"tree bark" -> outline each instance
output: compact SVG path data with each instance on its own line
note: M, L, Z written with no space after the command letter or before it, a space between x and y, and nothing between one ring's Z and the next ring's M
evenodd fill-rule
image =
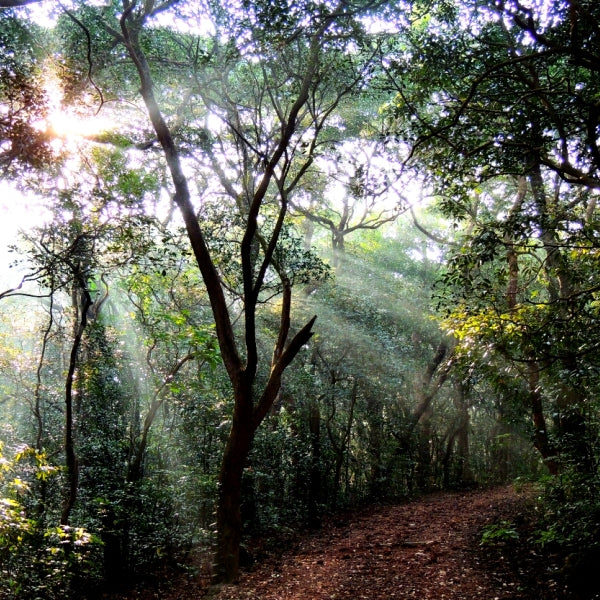
M456 450L457 456L457 483L462 487L473 485L475 480L473 474L470 464L469 434L470 416L468 408L467 397L465 386L462 382L455 382L455 393L453 396L453 403L459 414L458 418L457 435L457 446Z
M346 458L346 450L350 441L352 430L354 423L354 413L357 397L358 382L355 380L351 391L350 402L347 420L343 431L339 438L334 431L333 423L336 412L334 388L337 378L332 372L331 405L331 410L326 423L326 428L331 445L335 455L333 486L333 497L332 506L335 508L337 504L337 499L341 486L342 469Z
M237 582L239 571L239 554L242 532L242 521L241 510L243 473L250 450L255 430L251 430L247 425L251 420L251 408L248 396L251 390L242 390L240 398L236 398L235 404L236 408L231 429L222 458L219 479L218 498L216 514L217 540L213 578L216 583L223 582L233 583Z
M428 364L419 382L415 387L415 395L417 399L417 404L411 413L406 435L410 435L422 418L428 411L432 402L439 390L445 382L449 373L449 360L447 359L448 347L443 340L438 346L432 359ZM434 382L434 375L439 371L437 379ZM441 368L446 358L446 365Z
M159 410L162 406L165 400L165 392L169 384L185 364L196 357L196 353L190 353L179 360L170 371L161 384L155 391L153 395L149 410L145 417L138 444L132 439L133 450L132 457L129 462L127 480L129 482L136 482L141 480L143 475L143 463L145 458L149 432Z
M558 475L559 469L554 450L549 441L546 422L543 412L543 404L539 384L539 366L536 362L532 361L528 364L528 376L529 394L532 419L534 427L534 445L541 455L551 475Z
M369 497L376 502L386 495L385 484L385 471L382 465L382 448L384 437L384 427L383 402L380 397L369 394L367 398L367 416L369 431L369 437L368 450L370 467L369 468Z
M546 266L548 273L548 289L551 303L557 305L557 318L566 323L569 320L573 301L574 283L566 260L561 250L561 242L555 226L556 214L556 200L547 194L539 164L530 171L529 179L536 206L540 216L541 238L546 255ZM560 379L559 384L560 389L556 402L556 424L561 440L562 448L574 458L579 469L589 471L594 468L590 455L587 442L587 426L583 415L584 411L585 397L583 390ZM564 351L558 360L566 373L576 374L578 370L578 360L574 354Z

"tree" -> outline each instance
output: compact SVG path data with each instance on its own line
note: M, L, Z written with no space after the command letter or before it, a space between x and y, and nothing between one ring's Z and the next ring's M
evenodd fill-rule
M534 175L529 186L523 177L507 220L498 221L494 214L500 205L488 204L492 214L478 215L479 222L451 262L446 280L452 287L458 283L463 301L454 296L445 299L453 324L464 323L458 329L464 348L476 340L486 340L486 348L501 355L499 367L509 369L504 361L508 360L528 385L528 401L534 426L533 441L552 472L558 472L558 454L577 456L581 468L588 462L587 436L581 416L588 411L592 380L582 385L582 374L596 368L592 349L597 323L588 286L595 278L588 270L589 264L580 254L594 253L596 243L588 230L583 236L569 225L565 228L561 223L586 222L579 207L570 215L568 193L553 191ZM545 402L552 403L557 437L550 441L544 407ZM590 223L583 229L596 227ZM468 307L463 300L469 298Z
M234 401L231 431L224 452L220 473L217 518L217 578L230 581L237 577L241 522L240 512L242 471L256 431L277 395L284 370L311 336L314 317L293 334L290 326L292 278L276 257L292 191L310 167L323 126L341 100L358 82L361 71L354 70L364 59L347 52L348 34L352 31L354 12L342 4L320 12L308 3L304 12L288 7L271 15L269 4L245 5L246 14L216 6L212 15L205 11L195 16L212 19L218 33L211 39L146 28L150 20L171 8L172 2L140 4L125 2L122 13L114 17L85 6L75 23L81 31L93 32L123 47L139 79L142 98L170 175L174 202L179 210L211 304L221 356L231 382ZM219 161L239 160L240 169L231 182L223 171L219 179L226 195L233 199L243 225L239 248L240 279L244 326L241 340L237 338L225 289L205 232L201 227L186 173L188 133L197 136L192 141L214 166ZM277 276L282 296L279 327L271 360L260 370L262 362L257 346L257 315L265 282ZM168 51L186 60L189 66L185 73L172 68L173 77L187 79L187 97L172 98L160 77L169 78ZM333 81L323 61L323 57L335 57L352 67L349 78ZM227 143L197 122L213 113L229 136ZM170 122L162 111L172 109L172 102L179 103L180 122ZM167 53L156 60L147 43L154 38ZM92 71L109 67L109 56L97 56ZM219 97L214 96L208 78L218 75L220 69ZM202 102L205 114L195 115L192 100ZM233 84L241 84L242 97L235 98ZM275 16L278 21L267 30L265 24ZM226 27L231 34L228 40L220 37ZM263 225L260 213L270 215ZM305 14L311 23L301 22ZM153 152L153 141L146 149ZM272 36L276 24L282 25Z
M554 398L563 422L562 451L567 440L586 439L580 416L584 411L580 385L575 383L590 355L575 351L564 324L577 313L590 326L589 302L593 302L568 255L581 243L588 249L595 247L594 219L595 199L590 190L597 187L597 140L598 116L592 97L597 85L594 36L595 8L555 6L549 14L538 5L527 8L517 3L473 6L469 14L477 28L466 28L464 16L443 10L416 21L406 36L406 47L391 48L383 63L397 97L387 106L392 133L411 143L411 161L425 167L445 213L466 223L465 236L469 251L463 246L450 261L446 281L459 284L461 300L445 298L444 304L469 331L460 333L464 344L478 338L477 326L492 336L502 331L503 340L497 339L494 348L512 361L521 361L521 377L528 382L535 443L552 471L556 471L556 451L546 429L540 383L554 367L563 374L551 384L562 390ZM540 289L532 273L543 274L546 289ZM449 55L462 57L454 70L447 61ZM583 243L576 223L588 223ZM587 449L579 448L579 459L584 460ZM525 314L537 325L526 326ZM497 261L501 255L506 261L500 266ZM528 352L517 340L526 341ZM514 204L507 201L513 192Z
M397 157L381 143L370 141L365 137L347 140L332 152L325 155L322 167L323 174L313 185L309 185L292 201L293 211L305 217L309 230L315 223L330 233L334 268L340 267L345 253L346 238L358 231L376 229L395 220L403 209L404 198L401 192L401 174L397 164ZM389 159L383 158L386 154L391 155Z
M257 527L284 516L317 524L324 508L470 480L472 465L479 477L490 463L475 454L470 424L480 425L479 451L496 425L493 412L509 413L499 394L513 394L538 420L538 434L559 394L567 392L572 406L587 406L587 399L571 395L580 381L595 390L593 351L592 335L579 354L564 322L574 316L579 332L596 327L594 270L596 251L592 194L553 186L548 161L557 155L551 143L536 155L527 135L513 145L497 134L504 125L513 137L530 119L516 111L517 125L501 110L508 97L532 102L526 113L541 115L525 54L543 77L544 50L533 57L522 27L508 28L485 12L470 32L449 3L439 3L428 17L417 4L403 17L404 7L386 9L403 29L392 35L365 33L375 23L361 18L388 3L339 1L217 3L125 0L121 3L73 2L48 32L54 48L43 64L63 85L62 109L71 114L99 111L119 124L113 129L61 144L66 160L58 180L38 172L48 200L57 207L57 222L40 236L42 243L55 233L57 246L32 247L43 268L30 270L21 285L37 281L50 296L40 337L42 350L29 370L35 446L49 439L60 461L68 449L68 470L78 498L65 504L65 520L88 520L103 535L107 560L142 564L175 546L183 520L197 503L194 524L208 531L213 499L217 506L216 580L236 580L244 518ZM443 260L438 236L419 216L406 232L392 228L403 183L411 193L417 177L463 226L440 291L447 297L447 326L461 338L454 354L447 351L438 328L426 310L430 285ZM297 217L328 229L336 253L347 253L336 278L291 303L294 287L324 278L328 270L312 249L302 248ZM67 398L77 414L66 427L76 435L66 445L56 440L58 410L49 424L43 400L60 389L57 372L66 347ZM373 105L387 90L392 97L382 112L388 132L375 131ZM535 442L547 441L547 457L568 446L551 437L558 429L549 427ZM558 121L551 115L538 133L544 142ZM466 59L452 73L448 48ZM524 181L528 193L513 195L515 181ZM110 304L134 314L119 319ZM5 299L24 290L12 289L0 294ZM317 338L313 314L321 315ZM71 315L69 336L62 320ZM490 51L479 59L481 43ZM588 161L584 176L594 176Z
M4 177L18 177L25 169L42 168L53 162L54 156L49 137L39 124L45 118L48 108L48 100L45 93L39 63L41 42L40 33L36 28L27 26L17 18L0 16L2 23L0 34L0 104L2 108L0 112L0 163Z
M596 134L598 119L594 96L597 91L597 51L594 28L596 7L561 5L546 13L540 4L528 8L518 3L485 3L465 7L472 28L461 12L441 10L416 20L397 50L392 46L384 59L384 67L389 76L390 91L396 91L396 98L387 107L392 132L403 133L402 139L410 140L414 155L429 165L432 176L453 188L454 174L461 172L475 180L484 180L500 174L522 174L537 164L556 173L569 184L597 188L598 152ZM462 58L457 63L449 56Z

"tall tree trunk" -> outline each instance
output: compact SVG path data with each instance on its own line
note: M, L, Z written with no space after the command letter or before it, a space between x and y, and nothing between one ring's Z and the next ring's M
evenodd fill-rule
M554 475L559 471L549 439L546 422L543 412L543 404L540 389L539 373L540 368L532 352L527 367L527 380L528 384L531 416L534 428L534 446L540 453L550 473ZM511 312L516 311L519 274L518 254L515 249L514 239L507 233L504 239L507 248L508 282L506 295L508 308ZM543 186L543 180L538 166L529 174L529 182L543 223L547 222L547 212L545 192ZM550 231L543 229L542 237L546 250L548 264L554 268L559 266L558 262L559 258L556 254L557 248ZM526 195L527 178L520 177L518 183L518 191L516 200L510 212L510 217L520 210ZM558 301L558 291L552 282L549 287L549 293L551 300Z
M339 439L333 431L332 424L335 414L335 398L332 398L332 411L327 422L327 430L329 439L335 454L333 489L333 507L337 505L338 495L341 489L342 470L347 457L346 452L350 439L354 422L354 413L357 396L358 381L355 380L352 388L350 402L346 424L341 436Z
M80 278L80 274L78 272L72 295L72 302L75 313L73 337L65 386L65 462L67 482L67 490L60 518L61 525L68 525L71 512L76 501L78 489L79 470L77 458L75 451L73 404L74 397L73 388L77 368L79 362L78 357L87 323L87 311L93 303L84 283Z
M127 478L127 482L136 482L141 480L143 476L143 467L150 430L158 412L163 405L168 387L184 364L196 357L196 353L190 353L179 360L171 369L161 384L154 392L148 413L147 413L141 430L140 435L132 435L131 443L130 456Z
M509 447L507 441L511 433L511 429L506 423L500 408L496 415L496 421L490 433L489 439L493 442L491 447L488 459L487 468L493 478L493 482L505 482L509 479L509 475L512 471L511 470Z
M239 554L242 532L242 519L241 510L243 473L250 450L254 434L247 425L251 418L251 412L246 411L236 411L222 458L219 479L218 498L216 515L217 537L214 578L215 582L237 582L239 570ZM242 405L252 407L252 397L236 398L236 406ZM252 393L245 389L245 394Z
M139 35L145 20L152 15L154 3L150 2L137 7L135 2L124 2L125 8L120 19L121 37L119 41L124 45L137 70L141 85L141 95L167 162L175 192L173 198L183 218L190 244L209 297L222 359L233 388L234 414L231 429L221 463L217 512L217 540L215 580L225 582L237 581L241 532L241 490L243 471L255 432L275 400L280 387L283 372L310 338L316 317L312 319L290 340L291 284L286 275L278 271L283 287L279 330L266 385L261 394L255 388L259 360L257 342L256 311L260 293L269 267L276 266L274 257L287 209L287 192L283 180L278 179L277 172L281 160L287 160L292 139L297 129L299 116L309 98L320 64L322 36L337 17L334 13L323 18L310 40L305 68L300 79L297 95L281 119L280 136L269 157L261 161L264 166L260 180L252 191L245 215L246 225L240 246L241 270L243 285L245 362L240 354L232 321L221 280L192 204L188 183L174 138L155 97L154 84L149 65L139 43ZM269 240L260 239L259 216L265 197L275 180L280 194L280 208ZM257 265L257 239L263 251L262 261ZM299 171L303 174L308 167L308 161Z
M451 461L453 453L455 440L456 440L456 430L452 430L449 436L448 440L446 444L446 448L442 462L443 476L443 484L444 488L449 488L451 484Z
M321 452L321 417L318 399L312 398L309 403L309 426L311 453L311 459L310 476L308 500L308 517L309 527L320 527L320 516L319 505L322 499Z
M332 266L337 273L341 269L345 256L345 244L344 231L334 226L331 231L332 237Z
M446 381L449 373L450 360L447 356L448 350L448 346L443 340L438 346L432 359L428 364L420 379L415 383L414 390L414 395L417 402L411 414L408 418L408 422L401 435L394 435L398 439L404 438L405 443L412 434L416 427L430 409L432 402L439 390ZM437 379L433 379L437 372Z
M540 216L541 238L546 255L546 269L548 273L550 302L557 305L557 317L564 322L568 322L570 315L570 306L573 301L574 284L567 263L561 251L561 244L555 223L557 218L555 202L546 192L539 163L530 172L529 179L536 206ZM560 390L556 401L557 427L563 448L574 457L579 468L585 470L593 469L587 442L587 427L584 415L585 396L581 388L566 381L561 377L559 382ZM564 371L576 377L579 365L576 356L564 350L559 359Z
M281 386L281 376L302 347L311 339L315 316L291 339L284 349L285 336L280 338L274 354L269 378L260 397L255 402L254 395L254 387L255 375L244 377L244 371L234 384L234 411L231 428L222 459L219 477L219 488L217 508L217 542L214 578L215 582L233 583L237 581L239 574L239 554L242 531L241 502L243 471L248 458L255 433L267 414L276 398ZM288 305L291 300L290 289L284 295L284 304Z
M474 482L474 478L470 463L469 433L470 417L468 409L467 396L465 386L461 381L455 383L455 393L453 396L453 403L458 412L457 441L457 483L462 487L472 486Z
M559 471L554 449L552 447L549 440L546 422L543 412L543 404L540 390L539 373L539 365L532 360L528 365L528 381L530 402L532 419L534 427L534 445L541 455L551 475L557 475Z
M434 414L433 407L430 402L421 414L419 419L417 432L418 436L417 441L417 462L415 470L415 481L418 489L422 491L427 491L431 490L433 482L432 475L432 453L431 444L433 432L432 424L431 420Z
M43 334L41 350L36 371L36 382L34 390L34 396L33 413L36 423L36 435L35 448L39 451L43 450L44 428L43 411L42 406L43 402L42 395L42 373L51 334L54 323L54 287L53 276L51 275L48 315L48 322Z
M385 476L384 469L382 465L382 448L384 436L384 431L383 402L379 396L375 397L370 393L367 398L367 415L369 430L369 441L368 448L370 468L369 469L369 496L374 500L380 500L385 494Z

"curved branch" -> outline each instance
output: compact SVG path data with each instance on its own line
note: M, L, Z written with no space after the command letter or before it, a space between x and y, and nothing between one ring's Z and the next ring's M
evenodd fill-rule
M142 464L147 446L148 436L151 427L160 408L163 404L165 400L163 393L166 389L168 385L186 363L196 358L197 354L196 351L188 354L178 361L165 378L159 387L155 390L150 407L144 421L141 438L133 460L129 465L128 474L128 482L135 482L140 480L142 476Z
M411 205L410 212L412 217L413 223L418 230L422 233L428 238L437 243L443 245L455 245L454 243L443 238L431 232L424 227L418 222L412 206Z
M79 475L79 467L75 449L75 445L73 433L74 427L73 402L74 394L73 386L75 382L75 377L79 360L79 353L87 324L87 317L88 309L93 303L80 272L76 274L76 287L73 292L74 300L74 308L80 311L79 320L75 323L74 337L70 354L68 370L65 385L65 440L64 445L68 490L62 509L60 521L61 525L69 525L70 515L77 498ZM77 295L79 291L82 296L82 304L78 307Z
M102 91L93 79L92 74L93 70L92 51L92 44L91 35L87 27L73 14L60 3L59 5L63 11L84 33L86 37L88 70L87 77L90 82L100 97L100 104L95 114L98 115L105 101Z

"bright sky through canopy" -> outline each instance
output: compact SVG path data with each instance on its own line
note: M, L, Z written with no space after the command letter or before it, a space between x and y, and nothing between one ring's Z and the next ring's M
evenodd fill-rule
M41 199L30 196L26 196L6 182L0 182L0 293L8 288L18 285L20 277L18 270L9 268L17 256L11 252L9 247L18 243L20 232L30 230L35 227L42 225L50 220L50 213Z

